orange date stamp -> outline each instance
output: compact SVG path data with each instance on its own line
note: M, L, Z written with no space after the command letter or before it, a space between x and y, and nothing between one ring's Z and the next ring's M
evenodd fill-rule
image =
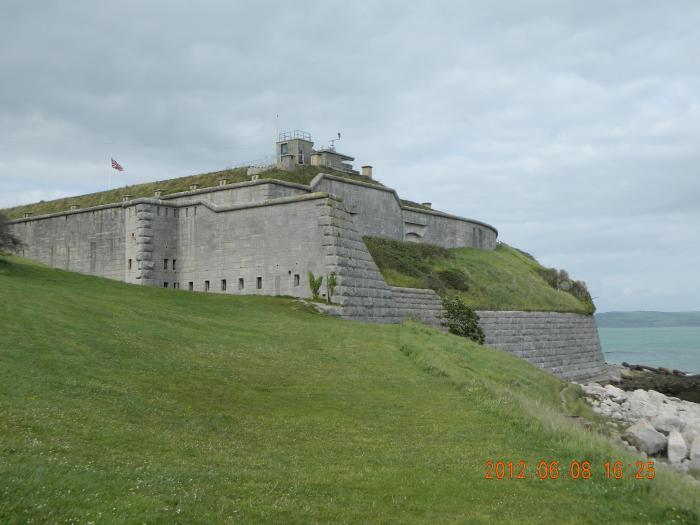
M654 479L655 475L654 461L637 461L633 463L626 463L622 461L608 461L595 468L590 461L586 460L581 461L573 460L567 463L561 463L557 461L539 461L536 466L530 466L525 460L508 461L488 459L485 464L485 479L494 480L512 479L517 480L533 479L544 480L568 479L575 480L584 480L601 477L605 479L628 479L647 480Z

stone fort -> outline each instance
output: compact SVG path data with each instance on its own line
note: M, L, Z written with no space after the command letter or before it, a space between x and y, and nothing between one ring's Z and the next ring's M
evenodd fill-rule
M276 146L276 168L290 171L305 165L327 167L330 173L320 173L307 185L266 178L264 169L249 169L249 181L230 184L222 178L215 187L200 188L193 184L188 191L164 195L160 190L145 199L125 196L121 202L86 208L73 207L60 213L25 217L11 222L12 231L24 242L23 255L57 268L143 285L211 293L277 295L307 298L311 295L307 274L327 276L335 273L337 283L329 312L349 319L393 323L411 317L439 326L442 313L441 299L431 290L390 287L384 280L363 241L363 236L376 236L405 241L428 243L448 248L465 247L495 250L498 233L492 225L433 209L429 203L419 204L401 200L395 190L374 182L371 165L355 171L350 163L354 158L337 152L333 146L316 150L307 132L280 133ZM593 318L574 314L515 312L480 312L488 342L565 377L589 377L599 373L604 363ZM544 331L540 341L522 339L523 330L538 325Z

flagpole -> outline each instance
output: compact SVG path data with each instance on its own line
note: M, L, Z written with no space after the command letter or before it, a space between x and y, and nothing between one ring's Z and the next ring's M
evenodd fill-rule
M111 158L110 161L108 178L108 185L107 190L109 191L111 188L111 173L112 169L111 162Z

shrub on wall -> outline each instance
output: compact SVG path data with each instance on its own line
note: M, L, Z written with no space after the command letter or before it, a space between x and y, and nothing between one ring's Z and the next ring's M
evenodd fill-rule
M315 277L313 273L309 270L308 275L309 284L312 294L314 300L320 300L320 294L319 294L321 287L323 279L322 275Z
M483 345L485 338L484 333L478 322L479 318L475 311L464 303L464 301L458 296L445 296L443 299L443 307L445 311L445 324L448 328L449 332L472 340Z
M327 301L330 305L337 283L336 274L332 272L327 277Z

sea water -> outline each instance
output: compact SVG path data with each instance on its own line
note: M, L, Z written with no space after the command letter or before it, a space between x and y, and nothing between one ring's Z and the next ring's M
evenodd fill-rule
M635 328L598 328L603 352L608 363L616 363L643 364L656 367L662 367L700 374L700 327L639 327Z

